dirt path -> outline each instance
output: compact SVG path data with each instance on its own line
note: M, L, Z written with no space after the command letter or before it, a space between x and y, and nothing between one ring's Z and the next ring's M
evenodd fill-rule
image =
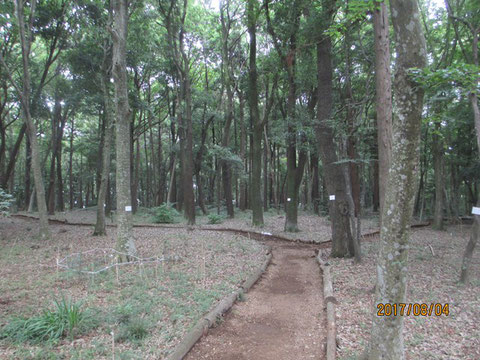
M248 301L237 303L222 324L213 329L197 343L187 356L187 360L206 359L237 360L278 360L323 359L325 351L324 309L322 293L322 282L314 252L315 246L295 245L276 242L266 242L272 246L273 260L262 278L246 296Z

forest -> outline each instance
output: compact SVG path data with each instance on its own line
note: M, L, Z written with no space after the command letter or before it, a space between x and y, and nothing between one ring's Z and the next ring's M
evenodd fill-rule
M329 359L480 359L480 327L471 320L479 315L480 257L477 244L480 233L480 70L479 61L480 5L477 0L108 0L9 0L0 2L0 274L0 358L153 358L187 359L299 359L315 357ZM293 335L276 323L283 313L270 312L264 323L281 332L269 338L270 328L249 328L265 315L262 300L289 312L289 323L305 332L294 333L302 345L287 346ZM181 352L182 344L216 306L221 308L212 319L220 325ZM396 304L423 308L415 315L397 314ZM44 324L46 314L58 317L63 308L65 319ZM395 305L393 314L381 316L379 308ZM229 305L224 307L227 294L240 289ZM467 329L460 339L453 337L466 321ZM237 318L256 318L241 328ZM255 348L256 338L271 345ZM236 338L221 338L236 330Z

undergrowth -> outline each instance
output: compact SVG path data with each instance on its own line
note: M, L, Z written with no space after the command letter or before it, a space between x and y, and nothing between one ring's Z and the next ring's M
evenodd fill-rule
M181 215L175 210L175 209L168 204L162 204L162 205L153 209L154 214L152 219L154 223L174 223L176 222L176 218Z
M54 342L64 337L72 338L82 330L87 321L88 316L79 303L75 303L63 297L60 300L54 300L54 305L53 309L46 309L39 315L28 318L22 317L12 318L8 324L0 331L0 338L8 340L16 343L23 342L37 343L46 342Z
M208 215L208 224L220 224L224 222L225 218L224 216L216 214L212 214Z

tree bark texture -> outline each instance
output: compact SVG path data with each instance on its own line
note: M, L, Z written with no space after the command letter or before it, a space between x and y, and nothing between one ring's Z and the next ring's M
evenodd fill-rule
M464 254L461 271L460 281L464 283L468 280L469 274L469 268L472 256L480 234L480 215L474 215L474 224L472 228L472 232ZM478 91L473 91L469 94L474 116L474 122L475 126L478 151L480 151L480 111L478 103ZM478 46L479 40L480 27L474 28L470 23L470 28L473 38L472 47L473 59L474 65L479 66ZM479 77L477 77L476 88L478 88ZM477 200L477 207L480 207L480 201Z
M136 255L136 249L133 236L131 193L130 144L130 128L131 124L130 119L131 112L128 101L128 89L126 65L126 47L128 15L127 4L127 0L114 0L114 29L112 30L113 50L112 64L115 92L116 122L116 183L117 205L117 250L125 254L126 257Z
M336 257L342 257L351 256L354 254L349 252L349 245L353 248L353 240L350 227L349 208L347 197L346 185L341 163L337 164L338 159L336 151L336 145L334 142L334 132L328 121L331 120L333 101L332 95L333 91L332 76L333 78L331 39L327 36L322 36L317 46L318 95L317 100L317 121L315 125L315 133L320 157L322 161L326 187L329 195L335 195L335 200L329 200L329 211L332 227L332 249L331 256Z
M392 101L391 78L390 64L391 60L390 54L389 31L389 24L387 6L385 1L375 2L376 8L374 14L375 52L376 92L376 105L378 152L378 174L380 217L380 223L385 195L385 189L391 160L392 136Z
M444 193L444 155L443 142L440 131L441 131L440 122L437 121L435 124L435 130L433 134L433 151L434 163L435 185L435 200L434 217L433 228L437 230L444 230L443 221Z
M112 102L109 88L110 70L111 65L109 64L107 43L105 41L104 46L104 56L102 66L102 72L100 75L102 95L103 95L104 109L105 114L104 119L104 137L102 153L102 163L99 188L98 194L96 222L93 235L100 236L106 235L105 217L106 203L110 170L111 152L111 144L113 136L114 122L114 108Z
M20 39L22 54L23 76L23 90L20 94L24 118L26 125L31 148L32 166L35 186L35 190L37 198L37 204L40 222L39 233L40 237L44 239L49 237L48 220L47 209L45 195L45 189L42 174L42 167L39 150L36 125L31 116L31 104L30 97L31 87L29 61L31 45L30 27L25 35L24 10L24 2L21 0L15 0L15 7L18 24ZM35 12L35 0L30 4L31 18Z
M248 27L248 31L250 38L249 61L249 78L248 82L249 88L248 98L252 122L252 144L251 148L252 162L252 166L250 188L250 205L252 209L252 222L253 226L263 226L264 222L263 213L263 207L261 191L262 150L261 146L263 134L263 125L259 115L258 100L257 75L256 54L256 36L257 14L257 2L254 0L248 0L247 9Z
M395 36L397 57L395 80L395 117L393 129L392 153L391 164L385 192L379 250L377 261L377 280L373 321L368 357L372 360L385 359L405 360L403 333L403 316L377 316L377 304L390 304L406 303L408 232L412 215L415 195L418 183L419 152L423 101L423 90L409 76L409 68L423 68L426 64L426 48L417 0L389 0Z

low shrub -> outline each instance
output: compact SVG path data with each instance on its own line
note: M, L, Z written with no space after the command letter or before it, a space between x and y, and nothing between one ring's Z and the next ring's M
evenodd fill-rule
M176 217L178 217L179 213L173 208L168 204L164 204L160 206L153 209L154 213L153 218L153 222L158 223L168 223L168 224L177 222L176 221Z
M221 215L215 214L212 214L208 215L208 220L209 218L208 224L222 224L225 219L225 217Z
M0 216L8 216L10 207L14 200L13 196L7 193L2 189L0 187Z

